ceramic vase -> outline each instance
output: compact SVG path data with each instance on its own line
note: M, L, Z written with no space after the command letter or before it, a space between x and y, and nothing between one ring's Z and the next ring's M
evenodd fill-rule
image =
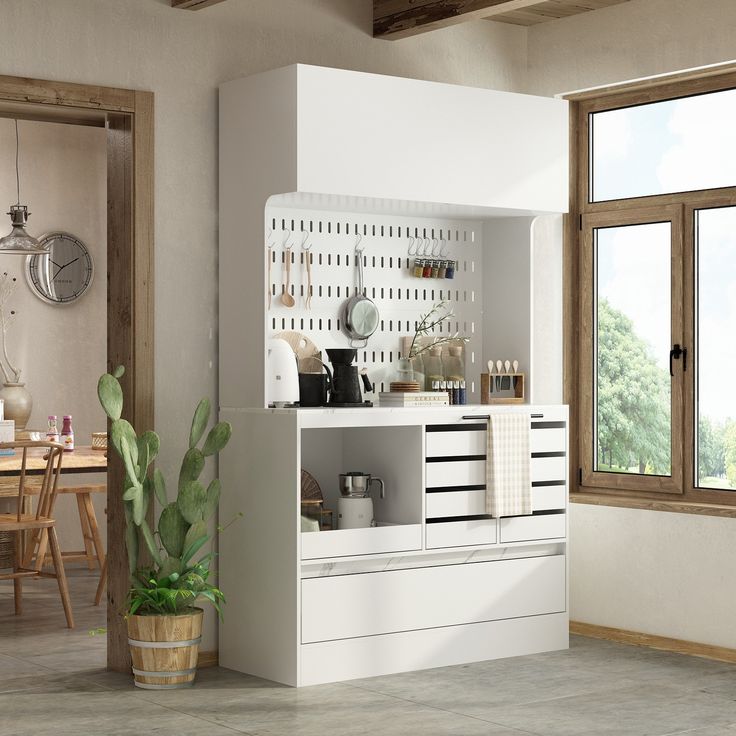
M25 388L25 383L4 383L1 391L0 389L0 397L4 402L4 419L15 421L15 427L16 431L24 429L31 415L33 403L31 394Z

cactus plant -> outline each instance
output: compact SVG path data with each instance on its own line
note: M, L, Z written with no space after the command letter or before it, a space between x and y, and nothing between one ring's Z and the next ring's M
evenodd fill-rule
M126 521L126 545L131 576L131 592L129 598L129 613L178 613L192 606L198 598L210 601L221 616L222 592L208 582L210 554L194 559L210 539L207 530L207 522L215 514L221 491L219 479L214 479L206 489L199 479L208 458L219 453L228 443L232 430L228 422L219 422L209 430L202 446L198 447L209 424L211 409L208 399L202 399L195 410L188 440L188 448L181 463L176 500L168 501L164 476L158 468L151 469L160 449L160 438L154 431L147 431L138 436L130 423L123 419L123 391L119 380L124 374L123 366L118 366L113 372L101 376L98 383L98 398L111 423L110 437L112 445L123 461L125 479L122 497ZM154 496L162 508L156 528L151 530L147 520L148 509ZM137 567L141 537L153 562L153 566L142 568Z

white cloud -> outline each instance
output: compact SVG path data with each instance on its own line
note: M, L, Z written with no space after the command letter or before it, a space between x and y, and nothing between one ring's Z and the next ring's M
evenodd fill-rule
M629 156L632 142L632 133L631 110L624 108L603 113L594 116L594 135L595 157L596 164L603 164L617 160L624 160Z
M736 118L736 91L727 91L687 98L669 103L673 110L667 127L677 141L663 156L657 168L657 176L664 192L685 191L735 185L736 181L736 137L734 133L734 122Z

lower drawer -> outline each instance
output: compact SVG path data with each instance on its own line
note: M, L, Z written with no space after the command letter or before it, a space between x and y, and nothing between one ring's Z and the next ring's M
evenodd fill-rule
M410 551L421 549L421 524L410 524L408 525L390 525L367 528L308 532L301 533L301 560Z
M565 509L567 498L567 486L538 486L532 488L532 511L539 511Z
M497 523L495 519L475 519L473 520L451 521L446 522L430 523L426 524L426 549L493 544L497 541Z
M426 519L467 516L476 516L486 514L486 490L434 492L426 494ZM566 505L567 486L540 486L531 488L532 511L540 511L564 509Z
M486 460L453 460L449 459L436 462L426 462L426 488L453 487L476 485L486 485Z
M531 478L532 482L556 481L562 481L566 479L567 475L567 457L563 456L559 457L553 457L531 458Z
M566 514L548 514L502 518L499 522L499 534L501 543L508 542L561 538L565 537L566 527Z
M544 614L565 611L565 556L550 556L488 562L317 578L302 580L302 643L325 641Z
M449 517L485 515L486 511L486 492L484 488L480 490L426 493L426 519Z

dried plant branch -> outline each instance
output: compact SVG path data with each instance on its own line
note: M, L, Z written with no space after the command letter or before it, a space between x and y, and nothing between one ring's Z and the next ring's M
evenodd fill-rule
M440 325L447 320L451 319L454 315L453 310L442 311L447 309L448 301L443 300L433 305L431 309L425 315L421 315L414 334L410 347L408 357L410 360L420 355L428 350L432 347L450 342L459 341L467 342L469 338L463 337L459 337L457 332L451 336L437 338L432 343L422 347L417 346L417 339L430 334L434 328Z

